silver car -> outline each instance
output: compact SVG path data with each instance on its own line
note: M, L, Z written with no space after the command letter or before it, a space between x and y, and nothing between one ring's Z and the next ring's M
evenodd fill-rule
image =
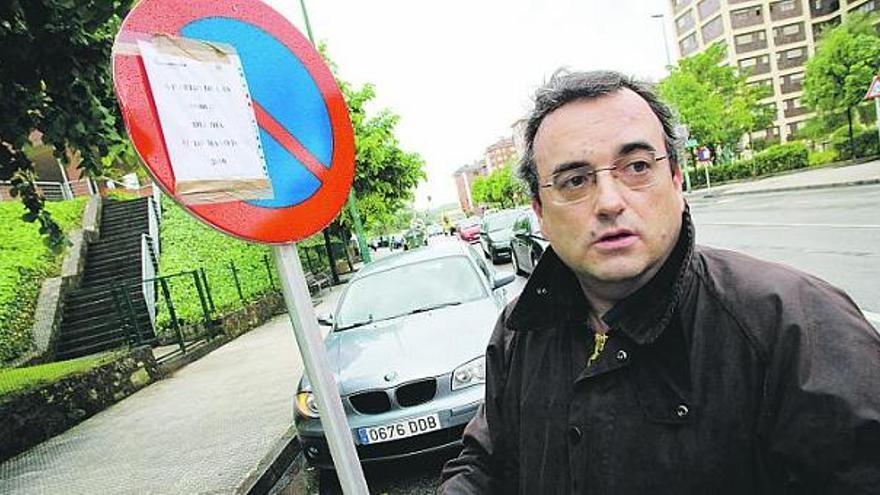
M484 353L494 323L505 303L503 286L513 281L513 273L496 273L471 246L456 241L410 251L381 259L361 269L341 295L334 314L321 317L318 321L333 328L325 339L325 345L359 457L364 462L393 459L459 446L463 429L484 399ZM295 401L295 422L306 458L317 467L332 468L332 462L308 379L304 376L300 381Z

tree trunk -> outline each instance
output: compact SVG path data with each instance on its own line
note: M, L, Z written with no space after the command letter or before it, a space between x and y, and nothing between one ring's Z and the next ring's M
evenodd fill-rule
M333 254L329 230L330 229L326 228L321 232L323 232L325 248L327 252L331 274L332 280L334 285L340 284L339 275L336 268L335 258Z
M847 107L847 111L848 131L849 144L851 156L850 155L851 160L855 160L856 156L855 155L855 145L853 136L852 121L852 107Z

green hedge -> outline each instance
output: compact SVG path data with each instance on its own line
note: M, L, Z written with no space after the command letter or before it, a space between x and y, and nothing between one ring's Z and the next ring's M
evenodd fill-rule
M774 145L757 154L751 159L737 161L722 165L713 166L709 167L709 177L712 184L744 179L791 170L803 168L809 166L809 153L805 145L799 142ZM706 183L704 170L701 168L690 171L691 187L696 188L705 187Z
M0 252L0 362L8 362L18 357L30 348L32 341L31 330L37 300L42 282L46 278L59 275L62 256L53 254L46 246L37 224L24 222L21 217L25 210L21 202L16 200L0 202ZM46 208L66 233L81 225L83 211L88 198L78 198L68 201L46 203Z
M868 127L853 127L853 139L855 150L856 158L871 156L877 155L880 151L880 139L876 128ZM845 126L834 132L832 139L832 145L838 156L847 159L851 158L851 152L847 127Z
M201 223L171 201L163 197L163 215L160 228L161 250L159 275L167 275L204 269L217 312L221 314L243 306L234 282L230 262L235 264L245 300L251 302L259 298L270 289L268 274L263 257L271 253L269 246L247 243L219 232ZM168 284L177 317L187 323L202 321L203 314L201 303L191 275L168 279ZM170 321L167 307L162 297L161 290L157 288L157 321L160 331L168 327Z

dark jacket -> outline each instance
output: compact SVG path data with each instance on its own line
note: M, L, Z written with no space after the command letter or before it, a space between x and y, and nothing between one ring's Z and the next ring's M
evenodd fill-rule
M792 269L728 251L694 246L693 227L686 212L681 235L672 255L649 283L611 309L603 318L611 331L603 352L588 366L594 339L587 316L587 303L573 274L549 248L517 301L511 303L499 320L486 352L486 401L465 431L463 453L444 467L442 493L737 494L880 493L880 338L847 295L821 280Z

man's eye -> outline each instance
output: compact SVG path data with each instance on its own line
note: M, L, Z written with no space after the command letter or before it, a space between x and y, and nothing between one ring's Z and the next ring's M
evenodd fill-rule
M624 171L625 173L633 175L640 175L645 173L650 170L650 164L646 161L639 160L639 161L630 162L626 167Z
M561 188L566 189L574 189L578 188L583 187L588 184L588 178L586 175L579 174L566 177L560 182Z

